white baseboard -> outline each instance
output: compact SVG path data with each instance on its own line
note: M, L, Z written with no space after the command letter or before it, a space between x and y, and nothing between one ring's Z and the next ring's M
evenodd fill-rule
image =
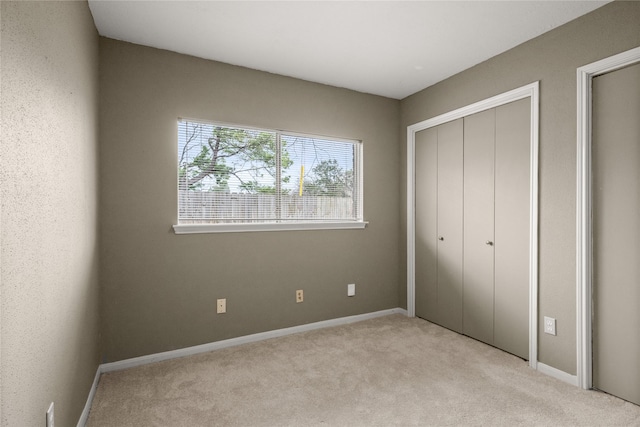
M148 355L105 364L101 365L103 373L126 369L151 363L218 350L235 346L293 334L329 327L342 325L394 314L406 314L406 310L396 308L391 309L323 321L265 332L199 345L165 352Z
M407 315L407 310L400 308L396 308L333 319L302 325L254 334L185 348L154 354L99 365L84 409L76 427L84 427L86 423L101 374L104 373L127 369L148 364L212 351L283 336L330 327L343 325L395 314Z
M84 427L88 419L89 414L94 397L97 390L98 384L102 373L101 366L103 365L99 365L96 372L92 386L91 386L87 401L81 414L81 416L78 422L77 427Z
M572 375L558 369L537 361L537 371L562 381L568 383L577 387L578 385L578 379L576 375Z

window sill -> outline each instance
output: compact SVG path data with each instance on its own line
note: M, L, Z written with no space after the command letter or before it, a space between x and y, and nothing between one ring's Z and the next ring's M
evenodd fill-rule
M306 222L284 223L266 223L244 224L194 224L174 225L173 227L175 234L194 234L213 233L246 232L283 231L331 230L356 229L363 229L368 225L368 221L349 221L345 222Z

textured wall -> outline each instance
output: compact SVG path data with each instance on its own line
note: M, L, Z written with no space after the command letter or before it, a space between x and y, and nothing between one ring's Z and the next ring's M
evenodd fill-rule
M97 135L98 37L86 2L9 2L1 1L1 91L2 148L0 152L1 238L1 351L0 355L2 426L44 426L45 412L51 401L55 402L56 426L76 425L86 400L99 360L97 265Z
M554 30L409 97L401 101L402 171L402 220L406 231L406 127L418 122L540 79L540 118L539 221L539 330L542 330L543 315L557 318L557 336L539 334L539 361L569 373L576 374L576 240L576 68L640 45L640 2L622 2L616 1ZM403 277L399 290L400 300L406 306L406 282ZM406 260L406 244L404 239L401 246ZM406 268L400 273L406 275Z
M311 322L398 307L399 250L399 101L378 97L107 39L101 39L100 117L101 165L101 243L102 327L107 361L111 361ZM185 235L175 235L171 227L177 220L176 174L177 170L177 117L195 118L364 140L364 216L371 224L363 230L309 231ZM227 314L215 315L215 299L227 297ZM346 284L357 283L357 296L351 299L346 296ZM295 304L295 289L305 289L305 303Z

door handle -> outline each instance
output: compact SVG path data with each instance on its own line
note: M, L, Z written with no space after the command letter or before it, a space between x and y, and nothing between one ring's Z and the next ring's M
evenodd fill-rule
M444 241L444 237L440 236L438 239L438 240L443 241Z
M491 241L486 241L486 245L491 246L493 246L494 243Z

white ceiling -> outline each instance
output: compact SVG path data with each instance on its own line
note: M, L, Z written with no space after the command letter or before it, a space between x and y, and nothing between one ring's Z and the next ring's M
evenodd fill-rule
M606 4L608 1L280 1L144 1L88 0L98 32L103 36L307 80L398 99L405 97Z

